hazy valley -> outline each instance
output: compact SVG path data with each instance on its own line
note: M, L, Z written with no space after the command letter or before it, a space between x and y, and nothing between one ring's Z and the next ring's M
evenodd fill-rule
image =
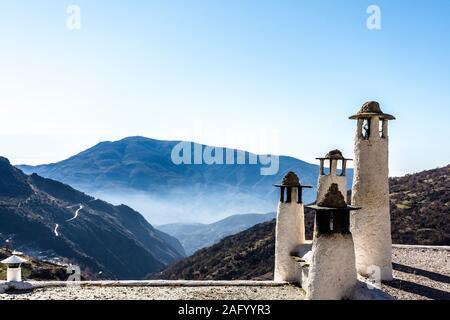
M251 212L264 213L275 211L276 207L277 195L273 184L281 180L285 173L291 170L299 171L302 184L316 185L319 167L291 157L279 156L279 172L275 175L261 176L261 165L206 165L177 165L172 162L171 151L180 141L162 141L141 137L130 137L114 142L103 142L68 159L57 163L32 167L23 165L17 166L27 174L35 173L70 185L77 189L115 204L123 203L141 212L150 223L158 225L172 223L212 223L232 215ZM316 190L305 190L304 198L308 203L314 200ZM349 170L349 189L351 185L352 170ZM198 147L205 148L206 146L193 144L193 148Z
M257 224L274 219L277 213L273 212L274 213L260 214L246 214L234 215L210 224L184 224L180 223L163 225L157 226L158 229L167 233L175 237L182 243L187 255L191 255L196 251L204 247L214 244L227 236L232 235L249 228Z

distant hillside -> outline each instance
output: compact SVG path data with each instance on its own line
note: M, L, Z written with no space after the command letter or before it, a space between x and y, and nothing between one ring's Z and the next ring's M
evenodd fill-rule
M196 280L204 280L261 279L271 279L274 266L274 222L267 222L256 226L232 236L227 237L218 243L210 247L198 251L192 256L181 260L171 265L162 272L151 275L151 279L164 279L175 280L179 279Z
M48 178L66 183L78 189L115 204L124 203L140 211L152 224L183 223L211 223L239 212L268 212L276 210L277 191L272 185L281 179L288 171L293 170L299 174L301 183L316 185L319 167L291 157L281 156L279 160L279 170L277 174L268 176L261 175L261 167L266 167L259 164L249 165L250 154L246 153L246 165L237 164L237 156L234 157L235 164L218 164L213 165L199 164L177 165L172 162L171 152L180 141L162 141L140 137L129 137L119 141L109 142L102 142L97 145L61 162L33 167L24 165L18 167L28 174L35 173ZM304 201L313 201L316 190L305 190ZM207 146L192 143L191 151L194 155L194 146L204 151ZM352 170L349 170L349 187L351 182ZM223 155L223 163L226 159Z
M232 235L249 228L257 224L274 219L277 213L262 214L248 214L234 215L211 224L170 224L157 226L158 229L167 233L175 237L182 243L187 255L191 255L196 251L200 249L211 245L217 242L227 236Z
M7 240L13 243L15 249L35 257L47 259L63 257L94 274L101 272L104 278L139 279L150 273L161 270L164 266L182 257L184 253L182 246L176 239L152 227L139 213L124 205L115 206L87 195L59 182L43 178L35 174L28 176L11 165L7 159L0 157L0 245Z
M393 243L403 244L450 245L450 189L450 165L443 168L426 171L397 178L390 178L391 200L392 234ZM178 261L167 268L161 273L153 274L152 278L169 279L193 279L197 280L212 279L223 280L246 279L271 279L273 275L274 261L274 240L275 220L257 225L247 230L224 239L211 247L200 250L192 256ZM312 210L305 209L305 216L307 235L308 240L312 238L313 220L314 214Z
M391 206L391 213L393 220L392 226L393 240L396 243L418 244L429 245L450 245L450 165L442 168L430 170L397 178L390 178Z
M27 256L21 256L28 261L22 265L22 278L25 280L40 280L38 281L51 280L64 281L68 279L69 275L67 272L67 267L65 266L49 262L40 261L31 257ZM0 261L7 258L12 255L12 251L4 248L0 248ZM0 263L0 281L6 280L6 266ZM83 279L83 274L81 278Z

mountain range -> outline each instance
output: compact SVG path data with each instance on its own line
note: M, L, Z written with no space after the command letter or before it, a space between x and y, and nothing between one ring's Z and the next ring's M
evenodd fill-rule
M44 178L36 174L27 175L11 165L7 159L0 157L0 243L13 243L15 249L44 260L53 260L61 257L80 266L93 277L129 279L140 279L150 273L158 271L168 264L184 256L184 250L177 239L152 227L141 214L125 205L116 206L88 195L60 182Z
M158 225L172 223L211 223L237 213L255 212L264 213L276 210L277 194L273 184L281 180L288 171L292 170L298 173L303 184L316 186L319 170L318 166L291 157L279 156L279 169L276 175L261 175L262 164L237 164L237 155L234 156L235 164L191 164L177 165L172 160L172 151L181 141L163 141L140 137L130 137L118 141L110 142L102 142L66 160L57 163L35 166L20 165L19 168L28 174L36 173L41 176L65 183L85 192L114 204L126 204L140 211L148 221ZM313 201L316 189L306 189L303 198L308 202ZM190 143L192 150L198 149L205 151L208 146ZM247 162L256 155L245 152ZM349 188L352 180L352 169L348 173Z
M445 167L425 171L400 177L390 178L390 201L392 236L393 243L415 245L450 245L450 164ZM258 225L234 235L225 238L216 244L198 251L193 255L178 261L167 267L164 271L150 275L154 279L218 280L256 279L261 280L273 279L275 244L275 219ZM312 234L314 223L314 213L311 209L305 208L305 223L307 239L312 239Z
M273 212L274 213L260 214L244 214L234 215L211 224L203 224L199 223L195 224L184 224L180 223L161 225L157 226L158 229L167 233L173 236L179 240L183 246L188 256L200 249L214 244L227 236L232 235L249 228L257 224L274 219L277 213Z

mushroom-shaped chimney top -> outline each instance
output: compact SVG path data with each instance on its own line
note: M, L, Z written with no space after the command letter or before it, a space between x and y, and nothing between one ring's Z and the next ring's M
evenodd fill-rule
M332 183L330 187L323 200L317 204L317 205L321 207L338 208L344 208L348 205L345 201L344 197L340 191L339 192L338 186L336 183Z
M395 120L395 117L389 114L387 114L383 113L378 102L374 101L371 101L364 103L360 110L359 109L358 113L350 117L350 119L356 119L369 118L373 116L378 116L382 119L391 120Z
M19 264L27 262L28 261L24 259L15 255L12 256L6 259L1 261L0 263L5 264Z
M337 149L335 150L333 150L327 153L326 158L335 159L344 159L344 158L341 151Z
M315 159L322 160L329 160L327 159L336 160L351 160L353 159L348 159L343 156L341 151L337 149L336 149L329 152L324 156L326 157L321 158L317 158Z
M330 187L323 200L316 204L307 207L312 209L325 211L338 209L342 210L359 210L360 208L349 206L346 204L344 197L341 192L340 192L336 183L332 183Z
M284 177L281 183L277 184L274 185L277 187L294 187L309 188L313 188L310 186L304 186L300 184L299 178L294 172L290 171L284 176Z
M296 186L300 184L299 182L299 178L298 177L294 172L290 171L284 176L283 181L283 185L290 186Z

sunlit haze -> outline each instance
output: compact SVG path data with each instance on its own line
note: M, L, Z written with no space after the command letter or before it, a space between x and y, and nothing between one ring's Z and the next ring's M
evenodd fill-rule
M353 157L354 121L348 120L367 100L378 100L383 110L398 117L390 125L391 175L400 175L446 165L450 157L448 144L450 108L450 40L449 1L423 1L419 2L403 1L376 1L381 10L382 29L370 30L366 27L368 1L163 1L93 1L77 0L75 4L81 8L81 30L70 30L66 26L68 1L2 1L0 7L0 32L2 41L0 55L0 155L7 157L14 163L38 164L60 161L100 142L138 135L159 139L194 141L207 144L245 149L253 152L289 155L310 162L332 149L339 148L349 157Z

